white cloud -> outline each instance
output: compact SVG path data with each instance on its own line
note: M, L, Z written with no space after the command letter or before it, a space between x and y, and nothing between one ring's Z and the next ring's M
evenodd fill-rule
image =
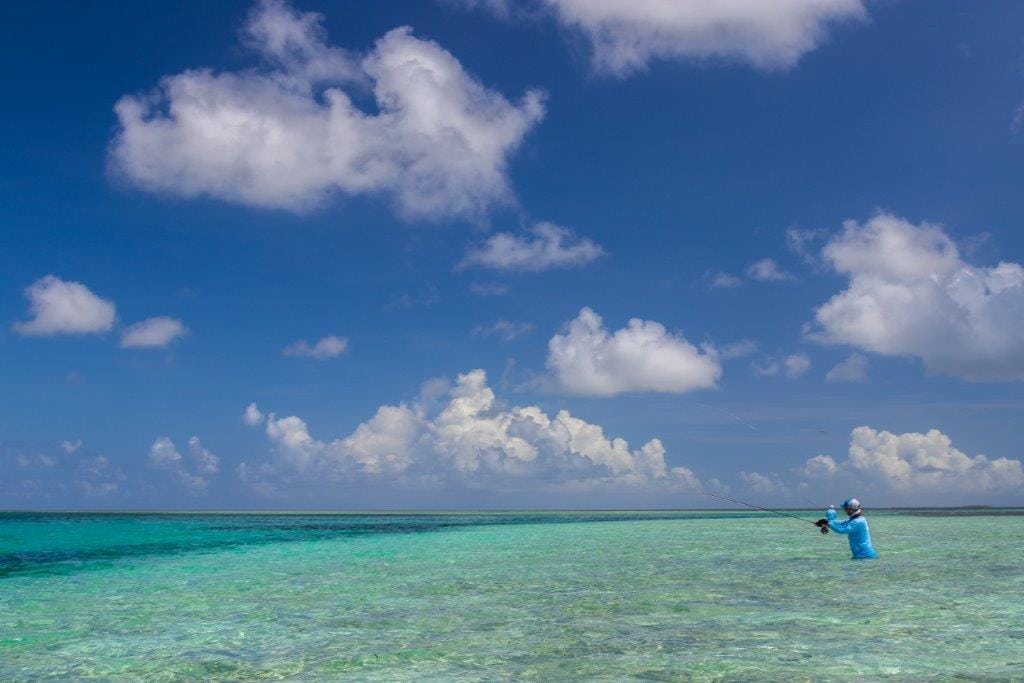
M458 268L481 267L507 271L526 271L535 272L558 268L578 267L594 261L604 255L603 249L590 239L578 237L570 230L548 222L539 222L529 230L529 235L518 235L510 233L498 233L490 237L481 245L471 247L462 261L458 264Z
M99 498L104 497L117 492L120 485L112 481L92 481L83 479L75 482L83 491L87 496Z
M792 275L783 271L773 259L769 258L764 258L750 265L746 271L749 278L758 281L789 281L794 279Z
M153 317L129 326L123 331L120 344L122 348L148 349L153 348L163 348L169 345L173 340L187 335L188 330L180 320L168 317Z
M160 437L155 440L150 449L149 456L150 465L162 469L168 469L177 466L182 460L182 456L178 452L172 441L167 437Z
M76 439L74 442L65 440L60 442L60 446L65 452L69 454L73 454L82 447L83 443L81 439Z
M205 475L213 475L219 471L219 457L204 447L197 436L192 436L188 441L189 451L195 463L195 472L190 471L185 462L185 458L177 449L170 437L160 437L155 440L149 451L149 460L151 467L172 472L181 482L185 487L193 491L204 490L210 482Z
M993 267L974 267L962 259L956 245L939 226L926 223L915 225L889 214L879 214L863 225L848 220L842 233L831 240L824 249L824 259L834 270L849 277L848 286L815 311L815 324L807 330L811 338L825 343L845 344L878 354L921 357L928 371L981 381L1024 379L1024 269L1019 263L1003 262Z
M249 426L257 426L263 422L264 416L262 412L258 409L257 404L253 402L248 405L243 415L243 422Z
M128 181L144 189L187 197L207 196L248 205L302 211L323 203L334 193L390 197L400 215L412 219L463 218L480 221L491 205L514 202L507 175L508 159L544 114L543 93L531 89L516 104L484 86L439 44L414 37L407 26L386 33L363 58L326 44L321 15L297 12L280 0L265 0L257 5L243 30L244 40L271 68L218 73L208 69L194 69L165 77L151 94L121 97L115 107L120 126L111 144L111 166ZM349 92L361 95L370 89L376 102L364 111L354 102Z
M204 447L197 436L191 436L188 441L189 449L196 461L197 469L204 474L216 474L219 470L219 457Z
M857 353L852 353L847 358L836 365L826 374L826 381L833 382L863 382L868 380L867 374L868 360L865 356Z
M721 374L717 351L709 344L699 349L691 344L680 334L671 334L661 323L634 318L623 328L611 333L604 327L601 317L589 308L582 308L577 318L567 325L563 333L554 335L549 342L547 366L561 390L574 394L608 396L626 392L653 392L682 393L696 389L714 387Z
M1014 135L1019 134L1024 124L1024 105L1019 105L1014 111L1014 113L1011 119L1010 130Z
M751 340L744 340L721 347L720 356L723 360L729 360L748 356L756 353L759 345Z
M786 376L792 378L798 377L804 374L811 366L811 362L808 356L803 353L797 353L786 356L784 360L785 372Z
M781 269L779 265L771 258L764 258L749 265L745 271L747 277L752 280L763 282L779 282L796 280L793 276ZM744 281L741 277L725 272L718 272L711 275L711 288L736 288L742 286Z
M116 320L116 310L114 304L97 296L81 283L62 280L52 275L47 275L26 288L25 294L29 301L32 317L30 321L14 323L13 328L17 333L28 336L52 336L62 334L82 334L106 332L113 328Z
M52 456L45 454L39 454L35 456L27 456L20 454L16 457L16 461L19 467L52 467L57 464L57 460Z
M785 487L775 474L766 475L756 472L752 472L740 471L739 476L747 487L756 492L764 494L779 493L785 490Z
M358 56L346 50L326 45L327 34L322 25L322 16L316 12L300 13L292 10L284 0L265 0L255 4L250 11L243 35L243 42L274 65L304 81L313 82L363 82L365 78L358 65Z
M717 478L711 478L707 480L707 484L704 489L706 491L715 491L723 494L728 493L732 488Z
M474 327L471 332L475 336L483 336L485 337L496 336L504 342L510 342L519 337L529 333L533 328L532 323L522 322L514 322L503 319L499 319L491 325Z
M304 340L300 340L284 348L282 352L284 356L305 357L321 360L338 357L346 351L348 343L346 338L330 335L322 338L312 345Z
M712 276L711 285L714 288L732 288L739 287L743 282L741 278L725 272L718 272Z
M789 378L795 378L804 374L811 366L810 358L805 353L796 353L778 357L769 357L751 362L751 367L755 375L762 377L773 377L783 374Z
M805 476L829 475L840 469L862 476L896 491L909 492L974 492L1012 489L1024 485L1024 471L1020 460L1002 457L991 459L984 455L969 456L952 446L951 438L934 428L925 434L911 432L898 435L887 431L879 431L867 426L860 426L852 431L848 459L837 464L826 456L817 456L806 463L803 472Z
M751 363L751 368L755 375L759 377L773 377L778 376L782 369L782 365L778 358L770 357L760 360L756 360Z
M834 459L830 456L820 454L807 460L804 465L799 471L805 478L814 478L833 475L836 472L838 467Z
M341 441L341 448L361 468L364 473L374 475L390 472L402 472L412 464L414 455L413 448L421 428L421 418L417 413L402 406L381 406L373 417L367 422L361 424L352 434Z
M104 497L118 492L120 486L127 478L121 469L110 462L106 456L101 455L82 460L79 464L79 473L75 483L88 497Z
M789 249L808 265L816 269L822 266L821 259L814 245L826 237L827 231L820 229L802 229L793 227L786 230L786 239Z
M692 491L700 485L694 473L685 467L668 468L662 443L655 438L633 451L624 439L606 437L601 427L575 417L563 410L552 418L537 406L500 408L482 370L475 370L459 376L455 384L440 389L432 382L415 404L381 406L372 419L360 425L351 435L326 442L313 438L305 421L295 416L279 418L272 414L267 417L266 432L273 444L273 460L244 467L245 480L258 483L283 478L342 480L373 478L399 482L417 481L423 478L482 483L531 482L531 486L579 488L585 486L660 486Z
M560 24L582 34L589 43L595 69L621 76L645 69L651 61L662 59L676 59L748 64L760 70L786 69L793 66L805 54L824 42L831 24L866 18L866 10L861 0L729 0L715 2L699 0L537 0L526 4L536 12L548 11ZM512 16L521 5L511 0L459 0L465 6L483 6L503 17Z

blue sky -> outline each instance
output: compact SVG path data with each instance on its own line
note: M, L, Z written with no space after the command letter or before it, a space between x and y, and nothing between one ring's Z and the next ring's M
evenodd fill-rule
M767 16L756 1L729 10L657 10L655 3L448 0L444 2L87 4L11 7L0 33L7 141L0 149L0 381L0 508L678 507L712 504L699 488L784 505L822 504L855 494L867 505L1022 503L1021 449L1024 307L1021 169L1024 162L1024 7L1016 3L788 1Z

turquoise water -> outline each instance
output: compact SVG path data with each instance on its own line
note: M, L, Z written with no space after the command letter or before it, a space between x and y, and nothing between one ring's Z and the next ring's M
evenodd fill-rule
M880 560L849 562L845 539L781 518L731 512L322 515L166 515L0 514L0 681L52 678L354 679L358 680L629 679L651 680L925 678L978 677L1024 680L1024 515L1005 514L868 513Z

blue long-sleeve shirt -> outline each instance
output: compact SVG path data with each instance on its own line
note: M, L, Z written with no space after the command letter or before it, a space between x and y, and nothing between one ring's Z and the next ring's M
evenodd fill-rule
M842 522L836 522L835 517L835 510L829 510L827 514L829 528L836 533L848 535L849 545L854 559L870 559L876 557L876 552L872 544L867 521L860 513Z

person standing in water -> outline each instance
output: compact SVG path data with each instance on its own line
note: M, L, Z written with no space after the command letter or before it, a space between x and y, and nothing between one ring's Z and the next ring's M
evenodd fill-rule
M820 527L826 526L836 533L848 535L853 559L872 559L876 557L876 552L872 544L868 525L859 501L855 498L849 498L841 504L848 519L841 522L836 521L837 514L833 505L826 512L826 519L820 519L815 523Z

